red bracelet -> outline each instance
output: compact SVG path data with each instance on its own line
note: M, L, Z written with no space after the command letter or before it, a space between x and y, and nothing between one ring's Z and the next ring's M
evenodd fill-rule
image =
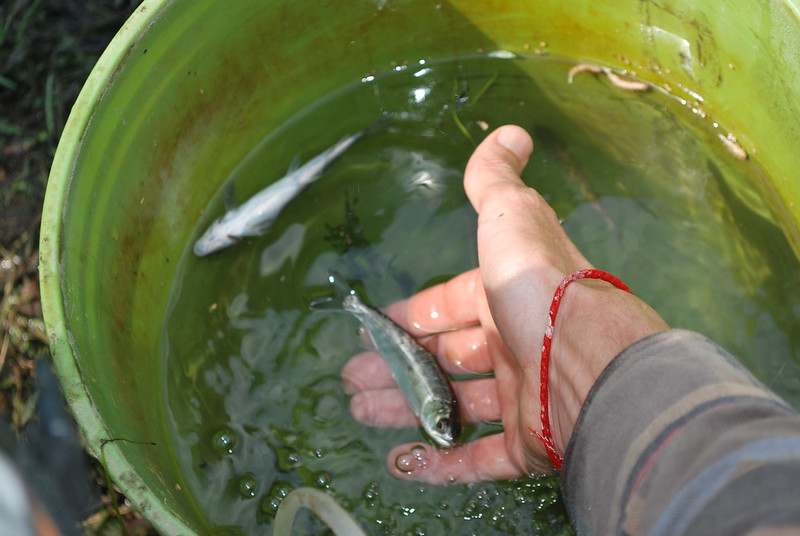
M567 286L574 281L580 279L599 279L610 283L621 290L632 293L628 287L618 278L607 272L595 269L586 269L572 273L565 278L556 290L550 307L548 325L546 329L542 346L540 376L540 394L542 430L540 434L529 427L529 432L542 441L552 465L558 470L562 469L563 459L556 451L551 431L549 412L549 391L548 382L550 353L556 318L561 301Z

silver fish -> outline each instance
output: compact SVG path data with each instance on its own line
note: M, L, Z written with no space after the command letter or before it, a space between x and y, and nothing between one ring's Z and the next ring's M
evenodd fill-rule
M417 417L428 436L441 447L450 448L455 446L462 431L457 401L451 385L434 356L424 348L410 335L391 319L379 311L369 306L347 285L339 274L331 272L328 280L337 290L337 302L340 297L342 308L359 319L366 329L373 343L391 368L394 378L413 412ZM333 301L328 298L312 302L312 308L325 308L321 304Z
M262 190L239 206L230 210L213 222L203 235L195 243L193 249L195 255L202 257L234 245L247 236L259 236L266 232L286 205L290 202L306 187L320 177L323 171L337 158L348 149L360 138L375 127L377 123L355 134L343 138L323 152Z

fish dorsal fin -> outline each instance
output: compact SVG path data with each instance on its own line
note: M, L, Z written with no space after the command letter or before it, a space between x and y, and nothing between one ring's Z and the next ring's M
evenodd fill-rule
M349 295L355 295L355 292L342 275L334 270L329 270L328 281L333 289L333 293L328 296L320 297L313 299L309 307L313 310L341 309L344 299Z
M255 223L251 225L248 234L253 236L257 236L265 234L271 227L275 220L275 218L269 218L259 223Z
M234 182L230 181L223 187L223 199L224 207L226 211L230 211L236 208L236 199L235 186Z
M291 173L295 171L299 168L301 163L301 159L299 154L296 154L290 162L287 174Z

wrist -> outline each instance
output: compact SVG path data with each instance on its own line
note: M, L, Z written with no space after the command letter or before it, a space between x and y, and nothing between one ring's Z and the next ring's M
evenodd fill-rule
M557 451L563 455L582 407L592 387L606 366L623 350L635 342L649 335L669 328L657 313L640 299L605 282L593 280L580 280L571 285L565 293L555 327L550 362L549 382L550 398L550 417L554 442Z

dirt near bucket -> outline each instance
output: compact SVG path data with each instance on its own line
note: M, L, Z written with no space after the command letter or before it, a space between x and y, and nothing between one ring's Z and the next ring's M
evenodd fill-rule
M31 430L40 425L37 407L42 397L36 372L36 358L48 354L48 341L41 310L38 271L38 242L44 192L54 152L69 112L85 80L103 50L140 2L124 0L49 1L11 0L0 5L0 419L25 446L36 447ZM72 512L65 520L74 524L79 532L90 535L155 535L155 531L108 479L98 461L82 453L86 463L84 478L91 491L85 492L90 499L79 511ZM52 470L41 462L27 460L24 468L35 476ZM54 488L75 489L57 479L50 482Z

